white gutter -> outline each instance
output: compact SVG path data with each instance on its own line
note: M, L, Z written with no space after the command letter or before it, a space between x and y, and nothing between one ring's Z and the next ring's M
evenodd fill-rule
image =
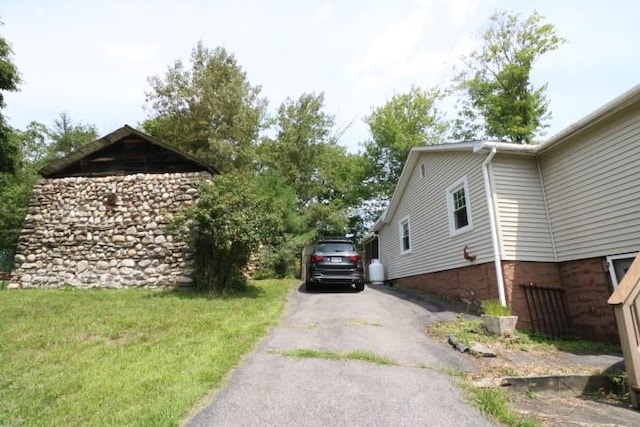
M506 302L504 282L502 271L501 259L501 255L498 237L497 227L493 201L494 199L494 195L490 184L489 165L491 161L497 152L497 149L494 145L482 165L482 169L485 189L486 199L490 225L491 235L494 252L494 259L500 304L506 306Z
M481 143L474 146L473 152L476 152L484 150L492 150L496 149L502 152L508 152L518 154L528 154L535 155L537 150L538 145L519 144L500 142L486 141Z

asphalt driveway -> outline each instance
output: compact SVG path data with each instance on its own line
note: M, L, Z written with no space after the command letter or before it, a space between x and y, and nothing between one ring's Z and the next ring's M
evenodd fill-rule
M425 325L439 319L449 319L456 315L443 303L409 295L384 287L368 287L361 293L351 292L344 288L335 288L328 292L306 293L303 286L291 294L286 313L282 321L232 375L225 387L186 425L193 426L482 426L492 425L477 409L467 404L448 373L473 368L464 356L451 351L432 341L424 332ZM389 366L354 360L332 360L286 356L281 352L301 349L325 350L342 353L355 350L363 350L392 359L396 364Z

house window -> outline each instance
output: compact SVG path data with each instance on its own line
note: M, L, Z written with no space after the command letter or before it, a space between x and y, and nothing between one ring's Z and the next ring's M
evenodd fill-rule
M424 178L426 175L426 165L423 161L420 165L420 173L422 178Z
M607 261L609 269L609 273L614 289L616 289L638 254L639 253L628 253L626 254L617 255L611 256L607 256Z
M446 193L449 219L450 233L453 236L473 229L470 203L468 185L466 177L464 177L446 189Z
M410 230L410 226L409 217L405 217L399 221L399 225L400 231L400 240L401 254L406 254L411 252Z

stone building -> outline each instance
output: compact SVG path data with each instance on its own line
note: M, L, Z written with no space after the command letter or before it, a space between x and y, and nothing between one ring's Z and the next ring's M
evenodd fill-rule
M35 185L16 253L10 288L105 287L111 288L188 286L192 284L193 262L189 246L168 232L167 225L170 219L181 207L193 204L197 198L199 181L212 178L217 172L214 168L126 125L64 158L52 162L39 170L43 178Z

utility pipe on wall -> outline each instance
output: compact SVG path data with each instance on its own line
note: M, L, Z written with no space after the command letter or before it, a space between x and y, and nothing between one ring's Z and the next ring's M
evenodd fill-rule
M499 245L496 218L493 201L494 197L493 191L490 184L489 165L498 150L494 147L492 147L491 151L483 163L482 168L485 190L487 207L489 218L491 234L494 252L494 259L500 304L506 306L506 302L504 282L502 271L500 247Z

